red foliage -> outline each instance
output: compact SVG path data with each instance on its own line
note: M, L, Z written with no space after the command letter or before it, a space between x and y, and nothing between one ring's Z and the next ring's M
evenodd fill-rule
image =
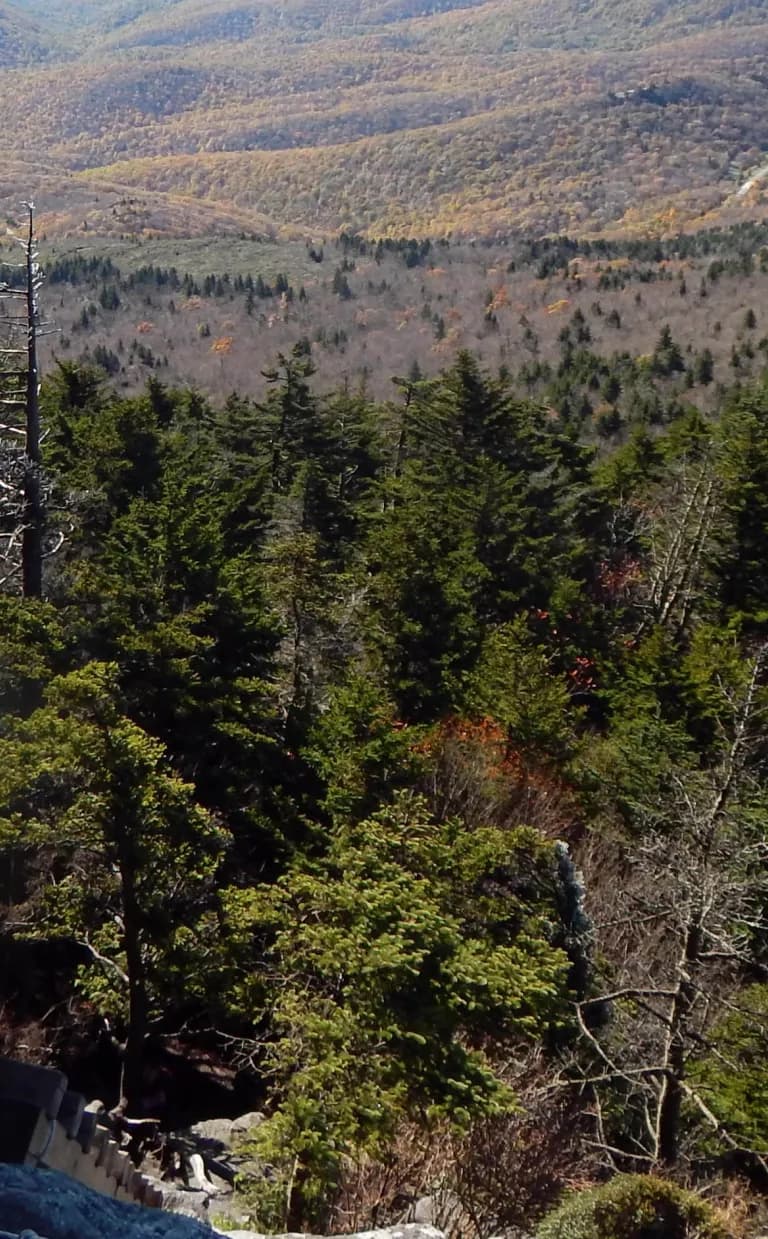
M612 563L604 560L598 565L597 580L599 589L605 599L611 601L619 601L628 598L641 577L641 566L639 560L626 556L618 562Z
M459 815L480 825L532 825L551 838L573 837L580 816L575 791L547 759L516 747L513 739L499 723L488 717L473 719L460 716L449 716L438 724L413 749L425 757L428 774L427 788L435 810L441 816Z
M596 667L593 659L578 655L575 659L575 665L567 672L571 687L581 692L589 692L595 690L597 682L591 671Z

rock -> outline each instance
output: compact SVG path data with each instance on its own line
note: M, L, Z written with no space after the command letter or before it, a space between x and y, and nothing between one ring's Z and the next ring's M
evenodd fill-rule
M201 1221L207 1221L209 1195L206 1191L173 1187L163 1184L162 1186L163 1202L162 1207L164 1211Z
M269 1180L274 1179L274 1169L269 1163L265 1163L258 1159L254 1158L242 1158L238 1157L236 1161L236 1166L237 1174L245 1178L265 1178Z
M206 1173L210 1181L216 1189L216 1196L230 1196L234 1191L234 1183L229 1179L222 1178L207 1165Z
M495 1235L488 1238L490 1239L535 1239L535 1237L529 1230L524 1232L518 1228L498 1233ZM766 1239L766 1237L757 1236L756 1239Z
M431 1225L414 1222L396 1226L375 1229L368 1231L356 1232L354 1236L343 1236L337 1235L329 1237L329 1239L445 1239L444 1232Z
M233 1120L222 1118L200 1121L189 1128L190 1134L202 1140L209 1141L223 1148L230 1149L232 1142L232 1136Z
M209 1220L215 1229L211 1239L215 1239L217 1232L227 1232L246 1229L254 1223L250 1212L235 1195L210 1201L209 1210Z
M219 1118L204 1120L195 1124L189 1128L189 1134L201 1140L209 1141L223 1149L230 1149L237 1143L245 1138L253 1128L264 1121L264 1115L259 1112L248 1112L234 1119Z
M411 1211L412 1218L413 1222L430 1225L434 1225L436 1218L437 1204L434 1196L428 1195L420 1198L416 1201Z
M443 1232L431 1226L414 1223L359 1232L351 1234L330 1236L329 1239L445 1239ZM291 1232L279 1235L268 1236L249 1230L235 1230L231 1231L217 1231L213 1233L225 1239L319 1239L321 1237Z
M464 1216L463 1206L459 1198L453 1192L442 1190L419 1198L413 1206L409 1213L409 1220L415 1223L443 1228L452 1232L458 1229L463 1230L461 1223Z
M252 1129L258 1126L265 1121L265 1116L260 1112L248 1112L235 1119L232 1123L232 1134L234 1139L242 1139L249 1134Z

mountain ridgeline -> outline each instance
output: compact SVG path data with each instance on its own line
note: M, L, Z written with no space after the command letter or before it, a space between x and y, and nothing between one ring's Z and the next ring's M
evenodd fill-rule
M372 234L494 233L515 227L530 231L639 230L671 211L683 222L722 211L749 212L761 192L734 206L732 195L768 146L765 91L766 9L762 2L724 5L705 0L665 4L492 1L470 5L391 3L208 3L180 0L167 4L4 6L2 27L8 51L0 82L6 156L29 164L34 149L46 149L46 169L25 168L35 185L8 185L7 197L37 187L47 231L75 231L91 221L79 205L86 190L109 195L118 186L149 194L157 208L170 200L204 200L219 209L317 231L345 228Z

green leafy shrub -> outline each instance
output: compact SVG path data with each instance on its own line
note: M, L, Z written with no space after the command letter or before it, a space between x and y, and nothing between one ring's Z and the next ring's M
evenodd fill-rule
M662 1179L638 1175L620 1175L608 1183L570 1196L541 1223L536 1233L536 1239L728 1239L727 1233L711 1208L694 1194Z

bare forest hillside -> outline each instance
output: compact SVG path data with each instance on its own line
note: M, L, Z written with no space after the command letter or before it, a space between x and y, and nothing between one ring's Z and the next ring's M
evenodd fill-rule
M33 1L0 11L0 32L6 51L0 76L3 154L10 169L0 190L10 212L20 192L40 191L50 230L70 234L95 225L113 235L198 232L200 203L210 211L207 230L303 229L397 235L491 235L511 230L637 233L755 212L762 188L734 202L734 195L768 148L765 60L768 38L763 0L725 5L708 0L674 4L501 0L482 3L296 0L288 5L239 1L49 5ZM145 214L131 222L115 206L123 189L145 197Z

